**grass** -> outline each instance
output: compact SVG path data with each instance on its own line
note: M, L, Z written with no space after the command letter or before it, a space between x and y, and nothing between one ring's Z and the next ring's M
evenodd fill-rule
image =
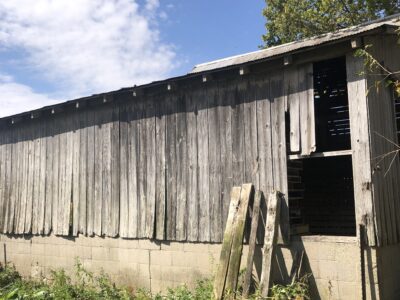
M213 299L213 287L211 279L199 280L193 290L184 285L169 289L163 294L152 294L148 291L144 289L131 290L124 287L118 287L113 283L108 275L102 272L98 275L95 275L84 268L78 260L75 266L75 275L73 279L63 270L52 271L50 278L38 280L23 279L13 266L0 266L0 300L17 299L36 299L40 300L55 299L80 299L84 300L105 299L166 300L208 300ZM273 295L270 299L308 299L308 288L306 280L286 286L274 285L271 290ZM249 299L263 299L257 290ZM242 299L239 291L236 295L236 299Z

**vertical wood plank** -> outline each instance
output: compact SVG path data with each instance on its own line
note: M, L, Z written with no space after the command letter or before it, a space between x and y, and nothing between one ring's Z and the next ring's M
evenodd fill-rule
M87 198L88 178L87 174L88 158L88 132L87 111L81 111L79 118L79 133L80 137L79 150L79 197L79 221L78 232L87 235L87 209L88 205Z
M105 129L104 128L103 119L104 121L103 110L97 109L94 116L95 120L94 145L95 145L94 166L94 184L93 223L93 233L101 237L102 233L102 225L103 203L103 152L104 141L103 133Z
M274 188L283 194L283 199L281 202L282 207L280 209L281 214L280 218L279 239L279 243L288 243L290 238L289 213L288 194L287 171L286 131L285 124L285 104L283 96L283 85L282 76L278 75L271 78L271 120L273 125L272 130L272 142L273 164Z
M263 263L260 284L261 293L263 297L268 297L269 290L271 283L271 277L272 263L274 251L274 245L276 242L278 235L278 230L280 215L280 208L281 206L280 195L277 191L270 193L268 200L268 206L267 221L265 230L265 234L263 256Z
M136 102L128 106L128 120L130 121L128 127L128 189L129 201L128 206L129 212L129 216L128 237L134 238L139 237L139 216L139 199L140 194L139 187L139 173L140 157L139 153L140 147L140 128L139 124L141 115L141 107L139 103Z
M112 196L111 197L112 189L112 180L111 175L112 171L111 166L111 152L112 144L111 146L112 116L112 108L108 106L102 111L104 119L104 122L102 126L102 133L101 131L103 142L102 152L103 157L102 172L103 172L102 181L102 198L103 206L101 220L102 235L110 236L111 228L111 218Z
M44 234L48 235L51 231L52 227L52 218L54 197L53 193L54 185L54 176L53 172L54 156L55 156L53 148L54 138L54 131L55 133L54 124L54 120L49 118L47 121L46 132L46 184L45 197L46 201L45 208L44 231ZM27 185L27 183L24 184Z
M177 195L176 220L176 240L183 241L187 239L187 224L188 220L187 209L187 183L188 173L187 162L188 158L187 151L187 134L186 111L186 104L184 96L184 92L179 92L177 103L176 126L176 142L177 176L177 184L176 191Z
M37 227L38 234L43 234L44 232L45 215L46 203L46 176L47 178L46 169L46 158L47 154L46 150L46 125L44 120L40 120L38 123L39 129L39 134L40 144L39 146L40 150L39 167L40 165L39 178L39 194L38 192L39 201Z
M243 184L240 195L239 206L233 227L233 234L232 247L231 252L225 287L225 290L235 292L237 288L238 279L242 254L244 234L246 220L250 198L253 197L254 192L254 188L252 184Z
M258 223L260 212L260 206L263 195L262 191L257 190L254 196L254 200L252 209L251 226L249 242L249 247L246 266L246 271L244 277L243 290L243 294L242 292L243 297L247 298L249 294L251 283L253 268L254 257L256 242L258 227Z
M112 190L111 195L112 199L111 214L111 221L112 219L110 236L115 237L119 234L120 210L120 172L120 113L118 104L114 103L113 112L112 134L111 139L111 147L112 145L111 154L111 168L112 172L111 176L112 184Z
M166 234L167 240L174 240L176 237L176 218L177 196L176 190L177 182L177 170L176 147L176 123L177 99L175 94L169 94L166 100L167 109L166 128L166 155L167 189L166 226Z
M129 209L128 202L129 204L128 181L128 171L129 167L128 152L128 139L131 137L128 137L128 118L127 105L120 106L120 218L119 235L124 238L128 237L129 225Z
M38 224L39 218L39 209L40 201L39 197L40 181L40 155L41 157L40 149L41 151L40 144L40 128L36 121L32 126L34 129L34 158L33 189L33 193L32 198L33 196L32 213L32 234L39 234Z
M155 105L156 117L155 121L156 123L155 133L156 145L155 153L156 159L156 181L155 185L156 191L155 209L156 235L156 239L161 240L165 239L166 209L166 160L165 162L166 154L166 115L164 99L165 98L157 97L155 101Z
M145 237L150 238L154 238L155 228L155 221L156 191L155 187L156 181L156 150L155 115L155 105L153 97L149 97L146 103L145 114L146 120L145 118L146 150L146 209L146 218L145 220L146 224Z
M199 241L205 242L210 240L211 235L210 220L210 200L209 177L209 143L208 116L208 112L207 108L208 104L208 98L209 92L207 88L203 88L198 101L202 101L202 107L198 109L197 122L197 130L198 160L199 172L198 177L199 199Z
M221 182L220 178L221 174L221 148L220 133L218 107L218 90L216 85L208 87L208 111L207 115L208 121L208 127L209 139L208 143L209 161L209 183L210 211L209 215L210 221L210 240L214 242L220 242L223 234L222 229L222 215Z
M220 174L221 196L222 224L221 229L225 228L228 216L230 199L230 192L233 186L232 152L232 131L231 127L232 123L232 110L231 108L234 102L234 92L228 86L226 81L218 83L218 93L217 106L218 120L220 147Z
M224 295L225 286L226 278L228 270L231 253L233 237L233 226L236 218L242 187L233 187L231 193L231 199L228 216L225 229L224 234L220 256L219 263L218 265L214 282L214 291L213 291L215 299L222 299Z
M95 233L95 225L96 201L96 186L95 182L96 176L95 174L96 170L96 162L98 158L96 151L97 142L96 135L96 127L95 122L96 118L94 109L87 112L87 120L88 124L87 133L88 134L87 141L87 205L87 234L92 237Z
M381 225L376 219L374 214L372 193L371 188L371 167L369 137L368 110L366 96L366 83L365 78L358 75L364 68L363 62L361 58L357 58L351 53L346 56L347 82L350 122L352 155L354 188L356 213L356 224L364 224L366 227L368 243L371 246L381 243L380 237L376 236L375 225L379 233L381 230Z
M60 200L60 182L59 178L60 174L60 170L59 166L60 162L60 120L58 119L54 119L53 126L54 131L52 139L52 154L53 158L52 173L52 230L55 235L58 231L58 224L59 220L58 213L58 207ZM28 194L29 196L30 186L28 180ZM27 177L30 178L30 176ZM27 210L28 213L28 207Z
M188 241L197 241L199 236L199 196L198 192L199 188L198 183L198 149L197 126L197 116L198 112L197 108L198 91L193 92L185 97L187 111L186 115L187 121L187 149L188 163L187 161L188 169L188 189L187 194L188 200L188 212L187 235Z
M139 147L137 148L139 160L138 163L138 185L139 189L138 220L139 220L138 227L138 237L142 238L146 237L146 221L147 207L146 209L147 201L147 160L148 152L147 154L146 131L146 99L139 99L141 100L139 104L140 118L138 121L139 129Z
M300 106L299 83L298 72L297 67L292 67L284 70L285 91L285 95L289 107L290 123L290 152L300 152Z
M235 96L235 105L232 111L232 155L233 177L233 185L240 185L244 182L245 166L245 157L244 153L245 149L244 136L244 105L242 100L244 91L246 87L245 82L241 81L237 83L237 88Z
M72 149L71 149L73 157L72 160L72 203L73 210L72 223L72 234L77 237L79 230L79 222L81 205L80 202L80 179L81 179L79 175L80 171L80 160L79 158L81 154L80 151L80 136L79 121L82 116L78 112L74 112L71 117L72 121Z

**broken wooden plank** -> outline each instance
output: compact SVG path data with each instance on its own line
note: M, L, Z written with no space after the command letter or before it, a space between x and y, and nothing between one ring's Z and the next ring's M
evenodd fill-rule
M280 200L281 196L280 192L274 191L269 195L267 213L267 221L265 229L265 233L264 246L261 278L260 283L261 294L264 298L268 296L272 271L271 267L274 249L276 242L278 234L278 227L280 216L280 210L281 202Z
M242 255L244 232L245 224L249 203L250 198L254 192L254 188L252 184L248 183L242 185L237 215L234 221L233 232L232 247L229 262L229 264L225 286L225 290L232 293L229 295L233 296L236 290L240 268L240 264Z
M233 227L234 223L238 210L239 201L241 194L242 187L233 187L231 193L231 199L228 216L220 255L220 258L214 282L214 297L218 300L223 298L226 277L228 269L231 252L233 236Z
M243 290L243 297L248 297L250 289L252 274L253 269L254 255L256 243L257 232L259 220L261 200L263 196L263 194L261 191L257 190L254 197L252 216L251 228L249 242L249 248L246 267L246 272L244 277Z

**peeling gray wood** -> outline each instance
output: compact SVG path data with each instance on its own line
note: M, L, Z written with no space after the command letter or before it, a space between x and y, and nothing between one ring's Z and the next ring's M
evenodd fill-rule
M185 97L187 113L186 111L187 125L187 154L188 160L187 164L188 168L188 186L187 197L188 205L187 203L188 212L187 237L189 241L197 241L199 236L199 196L198 192L199 188L198 183L198 149L197 126L197 98L198 93L196 90L194 93Z
M220 134L219 119L217 101L219 96L215 86L213 86L208 89L208 110L207 114L208 122L208 135L209 169L209 181L210 211L209 215L210 221L210 237L211 241L221 241L222 237L222 219L221 184L220 175L221 177L221 165L220 161L221 157L221 147Z
M253 270L254 255L255 251L257 234L259 222L260 208L261 201L263 194L261 191L257 190L254 196L254 200L252 208L251 225L250 235L249 242L249 247L246 266L246 271L244 277L243 288L243 292L242 294L244 298L248 297L250 289Z
M381 242L380 236L375 234L382 230L379 222L377 222L376 217L374 213L373 202L371 187L372 182L371 175L371 166L369 137L368 112L366 93L367 88L365 78L358 75L360 71L364 69L363 60L360 58L356 58L353 54L349 54L346 58L347 85L348 91L351 138L351 144L353 151L352 159L356 214L356 224L364 224L367 232L368 244L371 246L379 245Z
M230 196L231 199L229 209L225 230L224 232L222 245L219 262L216 273L214 281L214 298L218 300L223 298L224 294L227 273L228 271L232 247L234 228L234 223L237 216L238 207L240 199L242 187L233 187Z
M181 241L185 241L187 237L187 224L188 220L187 209L187 186L188 172L187 163L188 159L187 148L187 134L186 111L186 104L184 95L181 91L178 95L176 121L176 145L177 171L176 196L177 200L176 207L176 240Z
M166 236L167 240L174 240L176 237L176 214L177 200L176 196L177 182L177 169L176 146L176 119L177 99L175 94L170 94L166 99L166 108L167 112L166 125L166 171L167 175L166 188L167 202L166 213L167 217L166 222Z
M155 221L156 225L155 232L155 238L159 240L163 240L166 235L165 231L166 219L166 149L166 113L165 109L164 98L160 97L155 100L156 101L155 106L156 116L155 120L156 124L155 142L156 170L156 182L155 186L156 190L155 209Z
M281 205L280 196L279 192L274 192L270 193L268 200L268 205L267 222L265 230L264 248L263 251L262 268L260 284L261 293L263 297L268 297L269 289L271 285L272 265L273 258L274 252L274 246L276 242L278 234L278 230L280 215L280 209Z
M129 153L128 144L128 109L126 105L120 106L120 167L120 214L119 235L124 238L128 237L129 225L129 204L128 181L128 172L129 168L128 159L128 151Z
M154 238L155 229L155 225L156 187L155 188L156 180L156 157L155 124L155 107L154 98L152 98L147 101L145 111L146 115L145 124L146 146L146 208L145 206L146 214L146 220L145 218L146 228L144 234L145 237L150 238Z
M208 140L209 136L208 123L208 112L207 108L208 98L208 91L205 87L200 94L198 99L203 106L198 110L197 119L197 135L198 157L198 162L199 172L198 176L199 198L199 241L205 242L210 241L211 234L210 229L211 221L209 216L210 208L210 200L209 177L209 144Z

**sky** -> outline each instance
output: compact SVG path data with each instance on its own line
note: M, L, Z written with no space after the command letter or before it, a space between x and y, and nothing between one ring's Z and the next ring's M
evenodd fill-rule
M72 99L163 79L188 73L196 64L256 50L262 43L261 37L264 32L264 19L261 12L266 2L259 0L129 0L15 0L0 2L0 117L2 117Z

